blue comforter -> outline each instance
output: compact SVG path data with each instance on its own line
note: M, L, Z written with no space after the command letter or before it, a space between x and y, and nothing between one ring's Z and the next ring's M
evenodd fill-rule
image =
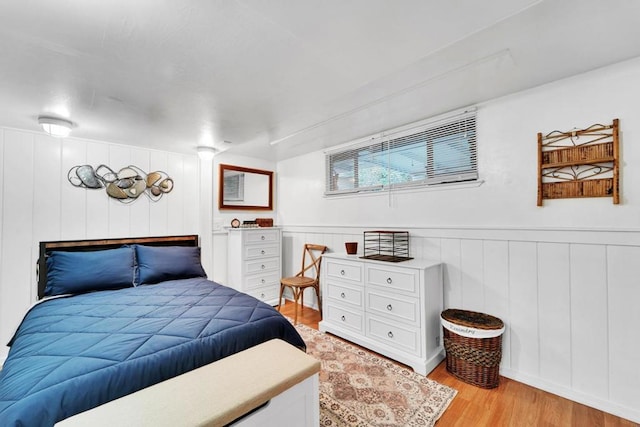
M27 315L12 340L10 353L0 373L0 426L49 426L63 419L274 338L280 338L302 349L306 345L291 324L274 309L250 296L202 278L196 278L110 291L102 291L51 300L35 306Z

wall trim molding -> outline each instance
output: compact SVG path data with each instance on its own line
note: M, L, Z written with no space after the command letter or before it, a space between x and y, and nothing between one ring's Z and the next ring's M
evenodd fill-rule
M365 226L323 225L283 225L283 233L332 234L361 235L364 231L374 229L409 230L411 238L426 238L486 240L536 242L545 243L563 243L632 246L640 246L640 229L590 228L519 227L475 226L454 227L452 226L432 227L417 226L391 227L377 225Z

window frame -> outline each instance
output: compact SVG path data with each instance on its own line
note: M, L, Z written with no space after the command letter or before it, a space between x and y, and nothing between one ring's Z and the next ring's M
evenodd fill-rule
M325 196L329 196L385 190L396 190L410 188L436 186L479 182L477 139L477 113L475 108L468 108L433 118L427 119L350 142L325 152ZM422 179L390 183L392 174L400 173L413 174L391 166L391 156L399 154L404 149L421 148L425 149L424 162L420 158L418 166L424 170ZM386 172L386 182L381 182L382 178L373 185L361 186L361 169L360 165L367 162L366 155L374 152L386 156L382 165ZM447 141L436 141L440 138L452 138L448 152L465 151L469 157L466 161L464 154L450 157L454 160L445 163L444 172L437 173L438 168L433 146ZM343 179L353 179L352 187L337 189L339 176L335 173L336 165L351 158L354 166L345 168L347 175Z

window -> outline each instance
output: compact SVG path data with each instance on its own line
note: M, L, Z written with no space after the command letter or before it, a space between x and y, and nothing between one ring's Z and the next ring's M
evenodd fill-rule
M223 187L224 201L244 201L244 173L239 172L237 173L232 173L227 176L225 174L224 178Z
M399 188L414 185L428 185L477 180L476 129L476 111L465 112L430 121L426 124L415 124L373 136L362 142L327 153L326 158L326 195L390 188Z

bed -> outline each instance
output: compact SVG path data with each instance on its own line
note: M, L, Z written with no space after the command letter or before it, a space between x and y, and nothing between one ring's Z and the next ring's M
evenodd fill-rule
M48 426L66 418L276 338L302 349L306 346L293 326L273 308L252 297L206 279L200 260L197 236L172 236L172 237L64 242L42 242L40 249L38 294L43 299L28 312L9 344L11 348L0 375L0 426Z

